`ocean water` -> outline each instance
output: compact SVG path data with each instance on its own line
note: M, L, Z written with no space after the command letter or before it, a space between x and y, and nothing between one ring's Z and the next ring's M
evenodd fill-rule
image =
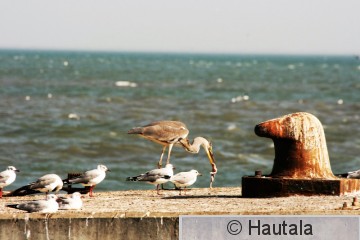
M360 169L360 60L352 56L282 56L240 55L119 53L21 51L8 51L2 50L0 56L0 169L12 164L21 170L15 183L7 188L11 190L28 183L47 173L56 173L65 178L68 172L77 172L92 169L101 163L111 169L105 180L96 187L96 191L136 189L153 189L151 184L124 181L126 177L136 175L156 167L161 151L160 145L126 133L130 128L158 120L180 120L187 124L190 131L189 137L202 136L212 141L214 153L219 171L214 186L240 186L242 175L253 175L255 170L261 169L265 175L270 173L273 164L274 152L272 140L255 136L254 126L260 122L294 112L305 111L313 114L320 119L324 127L333 173L339 173ZM182 148L173 148L171 162L176 166L176 172L196 169L204 175L196 181L195 187L208 187L210 165L203 149L199 154L186 153Z

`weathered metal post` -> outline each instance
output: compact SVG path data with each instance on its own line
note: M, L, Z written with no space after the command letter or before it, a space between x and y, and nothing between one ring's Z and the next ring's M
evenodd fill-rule
M360 191L360 181L352 179L341 179L336 177L332 172L323 127L319 120L311 114L304 112L298 112L260 123L255 126L255 132L258 136L270 138L274 141L275 155L274 164L271 174L262 178L254 177L243 177L242 182L242 193L244 197L288 196L293 194L312 195L317 194L336 195L340 195L351 192Z

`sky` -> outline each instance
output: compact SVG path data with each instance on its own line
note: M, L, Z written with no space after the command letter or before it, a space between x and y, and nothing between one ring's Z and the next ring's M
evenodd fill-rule
M0 49L86 50L97 51L176 52L254 54L321 54L360 55L360 0L220 0L183 0L179 1L163 0L64 0L60 1L38 0L0 0Z

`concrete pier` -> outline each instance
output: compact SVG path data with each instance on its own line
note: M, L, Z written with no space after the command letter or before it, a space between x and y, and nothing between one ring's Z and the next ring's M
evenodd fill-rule
M0 200L0 239L140 239L178 239L179 229L179 215L186 215L307 215L360 215L360 205L351 205L356 195L336 196L296 196L272 198L242 198L241 193L241 188L235 187L215 188L190 189L185 196L178 196L179 192L175 190L168 190L162 191L163 195L159 196L154 190L119 191L113 192L96 192L94 199L84 195L84 205L82 209L77 211L62 211L52 214L26 213L22 211L6 207L6 204L20 203L36 199L44 198L44 195L17 197L6 197Z

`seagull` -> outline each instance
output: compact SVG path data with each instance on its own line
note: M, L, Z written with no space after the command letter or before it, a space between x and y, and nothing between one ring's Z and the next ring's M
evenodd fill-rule
M184 192L187 186L190 186L196 182L197 178L197 176L201 176L201 174L196 170L191 170L187 172L180 172L170 178L170 181L175 184L176 187L180 188L180 194L178 195L181 195L181 187L184 187ZM186 191L185 194L186 196Z
M157 194L159 195L159 193L160 187L159 189L160 184L163 184L169 181L169 180L173 174L173 170L174 168L172 164L165 164L167 165L163 168L158 169L154 169L143 174L133 177L129 177L125 180L128 181L143 181L150 184L156 185Z
M162 159L167 146L168 148L168 154L166 163L169 164L170 160L171 151L174 145L180 145L187 151L191 153L199 153L200 147L201 145L206 152L210 163L212 167L211 176L210 189L214 180L217 169L214 156L212 150L212 144L206 139L202 137L196 137L191 144L187 137L189 132L185 124L179 121L157 121L141 127L136 127L128 131L128 134L136 134L144 138L152 141L162 145L163 147L158 165L159 169L162 165Z
M349 178L360 179L360 168L359 170L350 172L348 172L348 174L347 178Z
M59 206L57 202L56 203L57 196L53 194L49 194L48 196L47 194L46 200L38 200L25 203L17 204L10 204L6 205L7 207L16 208L14 209L24 210L31 213L32 212L49 213L53 213L57 211L58 211Z
M104 165L98 165L96 169L90 170L85 172L79 176L76 177L71 179L65 180L68 181L70 183L74 184L79 183L85 186L90 186L90 190L89 195L91 197L93 197L93 188L98 184L104 180L107 171L111 171Z
M81 197L81 194L78 192L73 192L70 197L67 198L63 197L58 198L57 201L59 205L59 209L64 210L76 210L81 209L81 208L83 204Z
M8 166L7 169L1 172L0 173L0 198L2 198L3 194L3 188L9 185L15 181L16 177L16 172L18 172L20 171L13 166Z
M49 192L58 192L62 189L63 185L63 182L61 178L56 174L46 174L35 181L14 191L13 191L12 195L15 196L20 196L32 194L42 192L42 193L46 193L47 196Z

